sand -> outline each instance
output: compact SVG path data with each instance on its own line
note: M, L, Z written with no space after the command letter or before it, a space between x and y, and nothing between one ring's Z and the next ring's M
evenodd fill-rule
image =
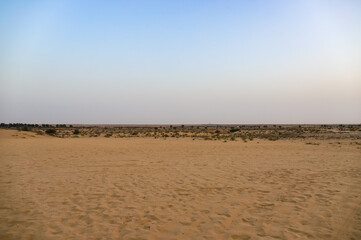
M10 130L0 130L0 239L361 239L361 146L350 140L288 140L270 141L262 140L225 142L184 139L121 138L94 138L64 139Z

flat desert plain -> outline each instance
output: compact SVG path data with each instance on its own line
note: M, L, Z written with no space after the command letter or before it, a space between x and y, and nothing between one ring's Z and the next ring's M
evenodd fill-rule
M360 140L311 140L303 139L268 141L255 139L251 141L208 141L188 138L172 139L134 138L60 138L37 135L31 132L20 132L12 130L0 130L0 239L289 239L361 239L361 151Z

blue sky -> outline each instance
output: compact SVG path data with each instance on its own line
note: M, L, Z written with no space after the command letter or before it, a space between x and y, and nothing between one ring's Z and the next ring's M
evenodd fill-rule
M361 1L313 1L309 0L289 1L74 1L15 1L0 1L0 122L56 123L269 123L361 123Z

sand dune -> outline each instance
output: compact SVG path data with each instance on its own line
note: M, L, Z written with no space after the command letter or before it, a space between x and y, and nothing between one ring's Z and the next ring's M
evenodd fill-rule
M319 145L305 144L311 140L283 140L275 141L255 140L245 143L241 141L230 142L183 139L124 138L93 138L65 139L7 130L0 130L0 239L361 239L361 146L350 140L316 140Z

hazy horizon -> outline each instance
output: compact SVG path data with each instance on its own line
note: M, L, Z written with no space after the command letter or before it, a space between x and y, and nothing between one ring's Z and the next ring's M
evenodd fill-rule
M46 123L53 124L270 124L361 124L361 1L338 1L229 1L44 1L40 0L18 1L0 2L0 122Z

